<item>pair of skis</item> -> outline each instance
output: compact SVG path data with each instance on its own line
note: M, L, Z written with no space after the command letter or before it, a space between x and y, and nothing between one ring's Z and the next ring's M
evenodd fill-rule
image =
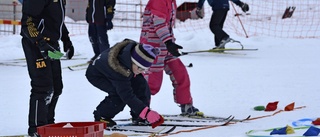
M143 133L155 135L162 134L168 134L175 130L177 126L159 126L154 129L151 129L151 125L149 128L147 125L131 125L133 126L127 125L116 125L118 126L109 127L111 128L106 128L106 131L110 131L115 132L113 131L126 132ZM144 127L144 129L138 129L135 127ZM145 130L146 129L148 130Z
M161 115L165 118L165 122L162 125L157 127L157 129L151 129L151 125L149 124L142 124L136 125L138 124L129 123L119 124L113 127L105 129L108 131L117 131L132 132L139 133L160 134L168 134L175 130L177 126L178 127L187 127L191 128L204 127L213 127L224 126L228 125L232 123L240 122L244 122L250 118L250 115L244 119L235 119L235 117L231 115L227 117L204 116L191 116L171 115ZM122 122L131 122L131 119L117 119L113 121ZM140 129L136 129L137 127L141 127Z
M229 53L233 54L234 53L228 52L224 52L227 51L255 51L259 50L255 48L256 49L248 49L244 48L242 49L238 48L240 49L234 48L226 48L224 49L215 49L203 50L193 51L185 52L181 52L182 55L186 55L196 53L202 53L207 52L214 53L229 54Z
M185 115L187 116L179 115L174 115L164 114L163 117L165 117L165 120L177 121L181 122L185 121L184 122L190 121L188 122L208 122L209 120L209 123L214 121L215 122L223 122L231 120L231 122L243 122L249 119L250 119L251 115L250 115L243 119L234 119L236 118L232 115L231 115L227 117L210 116L195 116ZM177 118L175 119L170 119L172 118ZM186 118L188 119L183 119Z
M215 53L230 54L235 54L237 53L225 52L226 51L255 51L259 49L250 49L244 48L244 47L241 42L233 39L232 40L231 38L230 43L237 43L242 47L240 48L219 48L215 49L203 50L193 51L185 52L181 52L182 55L187 55L193 53L199 53L208 52Z

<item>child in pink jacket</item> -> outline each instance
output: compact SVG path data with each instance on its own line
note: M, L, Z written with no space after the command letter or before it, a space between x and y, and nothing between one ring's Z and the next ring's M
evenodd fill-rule
M160 53L155 60L149 70L149 72L144 75L147 80L151 90L151 94L154 95L159 92L162 84L163 78L163 69L167 75L169 75L172 82L173 87L173 91L174 101L179 104L180 104L182 115L203 116L203 113L193 106L193 103L190 91L190 81L188 73L185 66L178 57L181 55L178 51L178 49L182 49L182 46L175 44L175 40L172 28L174 26L176 14L177 7L176 0L149 0L146 6L143 16L143 21L141 34L140 39L140 43L148 44L154 47L160 48L161 52Z

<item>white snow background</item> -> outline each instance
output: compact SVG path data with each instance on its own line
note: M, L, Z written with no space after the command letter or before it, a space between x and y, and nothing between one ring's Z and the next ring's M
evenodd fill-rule
M217 137L245 137L247 131L254 129L266 129L290 125L294 121L304 118L320 118L320 101L319 96L320 88L319 84L320 80L320 39L298 39L263 37L252 37L246 38L240 37L230 32L231 37L242 42L245 48L258 48L258 51L238 51L232 53L241 53L247 55L236 55L212 53L202 53L185 55L180 57L184 64L193 63L193 68L187 68L191 82L191 89L194 105L207 115L220 116L226 116L233 115L237 118L244 118L250 115L254 117L272 114L276 112L254 111L253 107L259 105L265 105L269 102L279 101L278 110L283 109L287 105L295 101L295 107L306 106L305 108L287 112L282 112L273 116L226 126L173 135L171 137L183 137L187 136L198 137L208 136ZM92 48L87 35L77 35L71 37L76 54L75 58L87 58L82 60L62 60L64 89L56 108L56 122L70 122L93 121L93 110L107 94L92 86L85 77L85 70L77 71L71 71L64 67L85 62L93 56ZM30 81L27 68L19 66L0 66L0 135L6 135L27 134L30 87ZM209 49L213 47L214 43L213 34L207 29L188 32L175 31L176 43L184 47L181 51L189 51ZM171 83L168 76L165 74L161 90L156 96L152 96L151 109L163 114L180 114L180 108L174 103ZM6 62L25 57L21 44L21 35L0 36L0 62ZM125 38L139 40L140 30L122 31L113 30L108 32L111 46ZM118 114L114 119L125 118L130 118L129 109L127 106L124 111ZM236 44L228 44L227 47L240 47Z

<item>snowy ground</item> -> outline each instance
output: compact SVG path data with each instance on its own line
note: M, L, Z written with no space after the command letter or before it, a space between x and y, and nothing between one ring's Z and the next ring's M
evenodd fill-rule
M234 34L230 34L232 38L239 40L245 45L245 48L258 48L258 51L236 52L239 53L245 53L247 55L236 55L209 53L192 54L181 57L181 60L187 65L192 62L193 67L188 69L192 84L191 88L195 106L197 107L207 115L226 116L233 115L239 118L243 118L249 115L255 117L272 114L275 112L254 111L253 107L259 105L265 105L269 102L279 101L278 110L282 109L290 103L295 102L296 107L303 106L307 107L289 112L282 112L274 116L250 121L228 126L177 134L171 136L178 137L183 137L187 136L198 137L202 136L225 137L246 137L245 132L254 129L266 129L291 125L292 122L303 118L315 118L320 117L319 113L320 103L319 95L320 87L318 82L320 81L320 53L320 39L286 39L263 37L254 37L246 38L238 37ZM92 48L86 35L71 36L78 58L88 58L84 60L78 60L62 61L64 86L64 91L59 100L56 111L56 122L92 121L93 117L92 112L106 94L93 87L86 79L84 75L85 70L77 71L71 71L65 68L66 66L86 62L93 54ZM0 111L0 135L26 134L28 125L28 104L30 92L30 83L27 68L19 66L0 66ZM177 40L176 42L184 47L183 51L187 51L208 49L213 47L213 36L209 30L199 30L194 32L175 32ZM180 108L173 102L172 89L169 79L166 75L159 95L153 96L151 105L152 109L164 114L176 114L180 113ZM18 34L13 36L0 36L0 62L5 62L24 57L23 51L21 47L21 38ZM114 30L109 33L109 40L112 45L126 38L130 38L135 40L139 40L140 30L134 31L118 32ZM115 118L130 118L129 109L127 108ZM236 47L239 45L231 44L226 47Z

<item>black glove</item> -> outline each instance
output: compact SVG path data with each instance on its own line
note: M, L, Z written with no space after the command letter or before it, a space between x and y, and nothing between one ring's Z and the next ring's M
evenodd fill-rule
M179 57L177 56L181 56L181 55L178 50L179 49L183 49L183 47L172 42L172 40L169 40L165 42L166 46L166 47L168 51L169 52L174 56Z
M197 7L196 10L196 15L200 18L202 19L203 18L203 14L202 13L201 8Z
M60 51L55 49L54 47L49 44L44 40L43 39L39 41L38 41L37 45L39 48L41 53L45 60L46 58L47 60L47 58L59 60L63 55Z
M74 53L74 48L72 42L69 40L65 41L63 41L63 45L64 51L66 54L67 59L71 59L73 57Z
M113 24L111 20L108 20L106 23L106 28L107 30L111 30L113 28Z
M111 30L113 27L112 18L113 20L113 14L107 14L106 17L106 28L107 30Z
M50 51L54 52L56 50L44 40L43 39L39 41L38 44L37 44L43 57L46 59L48 58L48 51Z
M243 12L245 12L249 11L249 5L246 3L241 2L241 4L239 5L241 8Z

